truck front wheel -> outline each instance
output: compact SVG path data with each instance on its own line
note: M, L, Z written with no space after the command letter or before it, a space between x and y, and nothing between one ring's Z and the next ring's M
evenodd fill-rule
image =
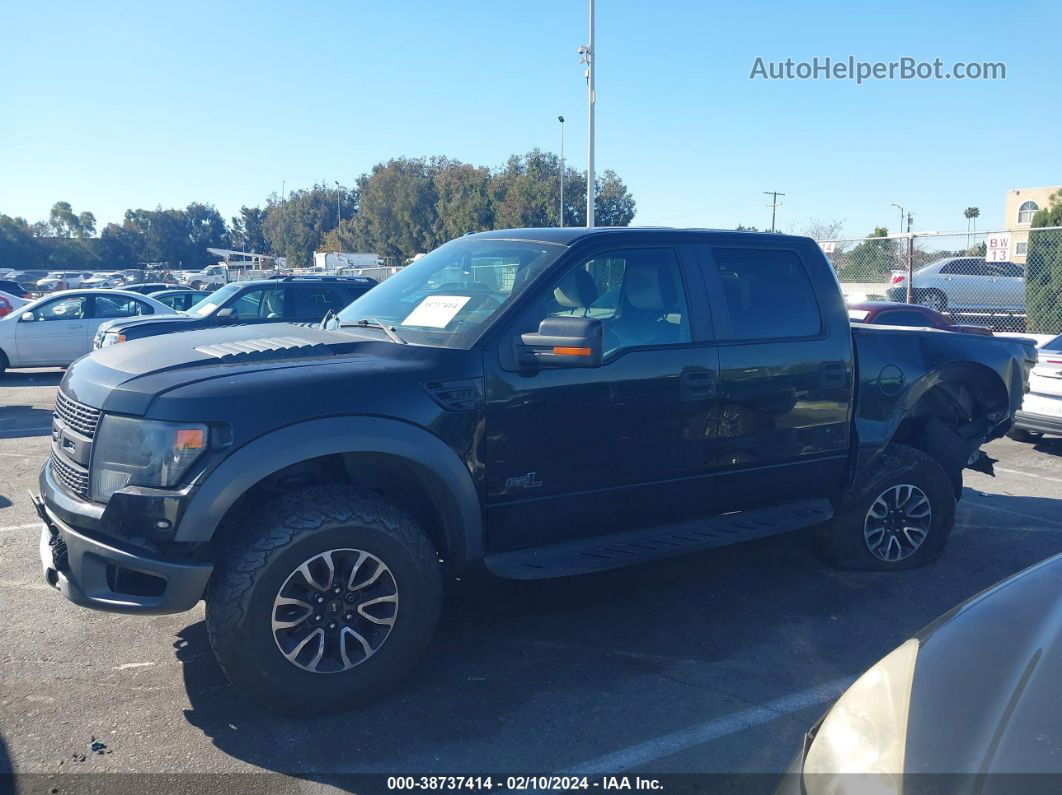
M834 519L818 528L817 539L823 558L837 567L870 570L897 570L917 567L933 561L940 555L954 522L956 500L953 484L939 463L921 451L904 445L889 445L874 466L838 502Z
M269 708L290 715L312 715L351 709L385 694L411 670L427 647L436 626L441 602L441 576L436 551L419 525L402 510L373 492L344 486L315 486L278 498L251 515L224 545L205 600L208 635L218 660L234 688Z

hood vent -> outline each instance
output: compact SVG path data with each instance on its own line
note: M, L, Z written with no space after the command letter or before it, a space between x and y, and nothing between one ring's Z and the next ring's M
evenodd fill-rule
M232 341L196 347L195 350L205 355L213 357L227 363L234 363L295 357L332 355L332 351L326 344L298 337L290 337L284 336Z

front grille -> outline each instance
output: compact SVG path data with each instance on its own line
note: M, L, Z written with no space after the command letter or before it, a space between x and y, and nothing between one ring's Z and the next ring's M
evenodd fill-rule
M64 395L62 391L58 391L54 412L55 416L71 429L89 438L93 437L100 419L101 411L74 401Z
M52 471L55 477L63 488L70 493L83 497L88 497L89 478L87 470L82 469L66 461L53 449L50 458Z

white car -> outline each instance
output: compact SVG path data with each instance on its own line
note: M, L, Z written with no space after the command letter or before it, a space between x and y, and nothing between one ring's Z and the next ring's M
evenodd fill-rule
M18 297L4 291L0 290L0 318L18 310L22 307L30 303L30 300Z
M79 287L86 278L91 277L92 273L67 271L68 272L51 272L45 277L39 280L36 284L39 291L44 292L54 292L60 290L73 289Z
M122 274L118 272L111 272L109 273L96 273L81 283L79 287L88 288L102 288L109 289L122 287L126 283Z
M987 262L983 257L952 257L935 261L913 272L912 302L931 308L939 312L954 311L980 312L984 311L1025 313L1025 272L1022 266L1008 262ZM893 271L887 295L889 300L907 302L907 271Z
M1009 435L1019 441L1029 442L1038 440L1042 434L1062 436L1062 335L1058 335L1039 346L1037 364L1031 372L1028 391L1024 397L1021 409L1015 413L1014 426Z
M174 314L171 308L148 296L117 290L88 289L64 291L60 294L36 299L0 319L0 374L7 368L65 366L90 351L97 328L106 321L116 318L149 315Z

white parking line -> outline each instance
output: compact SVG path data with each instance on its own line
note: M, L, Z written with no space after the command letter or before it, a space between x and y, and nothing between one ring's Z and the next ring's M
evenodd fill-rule
M43 433L51 431L51 426L43 426L41 427L17 428L0 430L0 438L9 438L14 437L18 434L33 433Z
M37 523L18 525L0 527L0 532L9 532L22 531L37 528L35 529L40 529L44 523L38 521Z
M965 498L963 502L965 504L992 511L999 512L1035 521L1045 523L1057 527L1062 528L1062 522L1044 517L999 507Z
M751 728L832 700L845 690L854 680L843 678L723 717L655 738L597 758L573 765L558 775L598 775L624 771L647 763Z
M1062 483L1062 479L1053 477L1006 468L996 466L998 467L994 467L995 471L1001 472L1039 479L1057 483Z

